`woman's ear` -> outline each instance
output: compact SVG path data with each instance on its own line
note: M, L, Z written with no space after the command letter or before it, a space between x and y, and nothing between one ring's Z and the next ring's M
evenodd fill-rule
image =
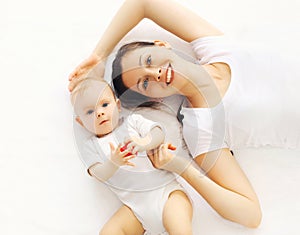
M79 116L76 116L75 120L83 127L84 127L84 125L82 121Z
M157 46L162 46L168 48L166 49L171 49L171 45L167 42L158 40L154 40L154 44Z

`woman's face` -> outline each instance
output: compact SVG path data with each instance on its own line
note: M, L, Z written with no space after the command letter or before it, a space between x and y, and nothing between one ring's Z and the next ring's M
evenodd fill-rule
M142 47L129 52L122 58L122 70L123 68L122 78L125 86L137 92L149 97L155 98L166 97L178 93L182 85L182 80L180 76L175 72L175 60L176 56L171 50L163 46L148 46L146 47Z

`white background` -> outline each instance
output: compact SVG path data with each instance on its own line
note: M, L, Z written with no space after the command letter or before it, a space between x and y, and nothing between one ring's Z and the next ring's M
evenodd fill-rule
M68 83L67 77L74 67L92 51L112 16L122 1L79 0L54 0L50 1L36 0L0 0L0 90L0 107L1 111L0 136L0 233L8 235L22 234L39 235L44 234L59 235L96 234L103 221L98 221L100 212L107 209L95 199L102 196L97 184L86 175L78 158L73 136L72 108L69 102ZM248 0L244 1L232 0L189 0L180 2L190 7L232 37L241 41L264 42L266 47L289 48L282 53L295 53L296 48L299 52L300 32L300 2L296 0ZM286 225L280 219L273 221L277 228L272 234L278 234L278 228L293 227L288 231L298 231L295 221L299 216L299 203L283 210L295 220ZM297 192L294 185L288 188L295 199ZM261 169L260 176L276 173ZM293 168L294 157L286 168ZM234 231L244 235L242 227ZM294 174L294 179L299 179L299 174ZM275 159L281 165L280 158ZM268 228L273 227L269 221ZM252 171L252 178L256 176Z

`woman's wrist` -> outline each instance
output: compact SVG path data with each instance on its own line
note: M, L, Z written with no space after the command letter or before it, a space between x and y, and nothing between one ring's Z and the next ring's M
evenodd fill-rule
M190 158L190 160L182 157L176 156L174 156L174 158L166 164L163 168L166 170L177 174L180 175L184 174L186 170L188 170L191 165L192 161Z
M103 55L100 54L102 53L99 53L95 50L90 54L90 58L93 58L97 63L101 61L103 61Z

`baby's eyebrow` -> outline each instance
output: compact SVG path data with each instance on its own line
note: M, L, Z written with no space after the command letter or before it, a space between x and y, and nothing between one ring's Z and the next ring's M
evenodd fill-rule
M105 98L100 100L99 99L98 103L110 102L112 100L108 99Z
M90 105L83 108L85 109L82 110L94 109L96 107L94 106Z

